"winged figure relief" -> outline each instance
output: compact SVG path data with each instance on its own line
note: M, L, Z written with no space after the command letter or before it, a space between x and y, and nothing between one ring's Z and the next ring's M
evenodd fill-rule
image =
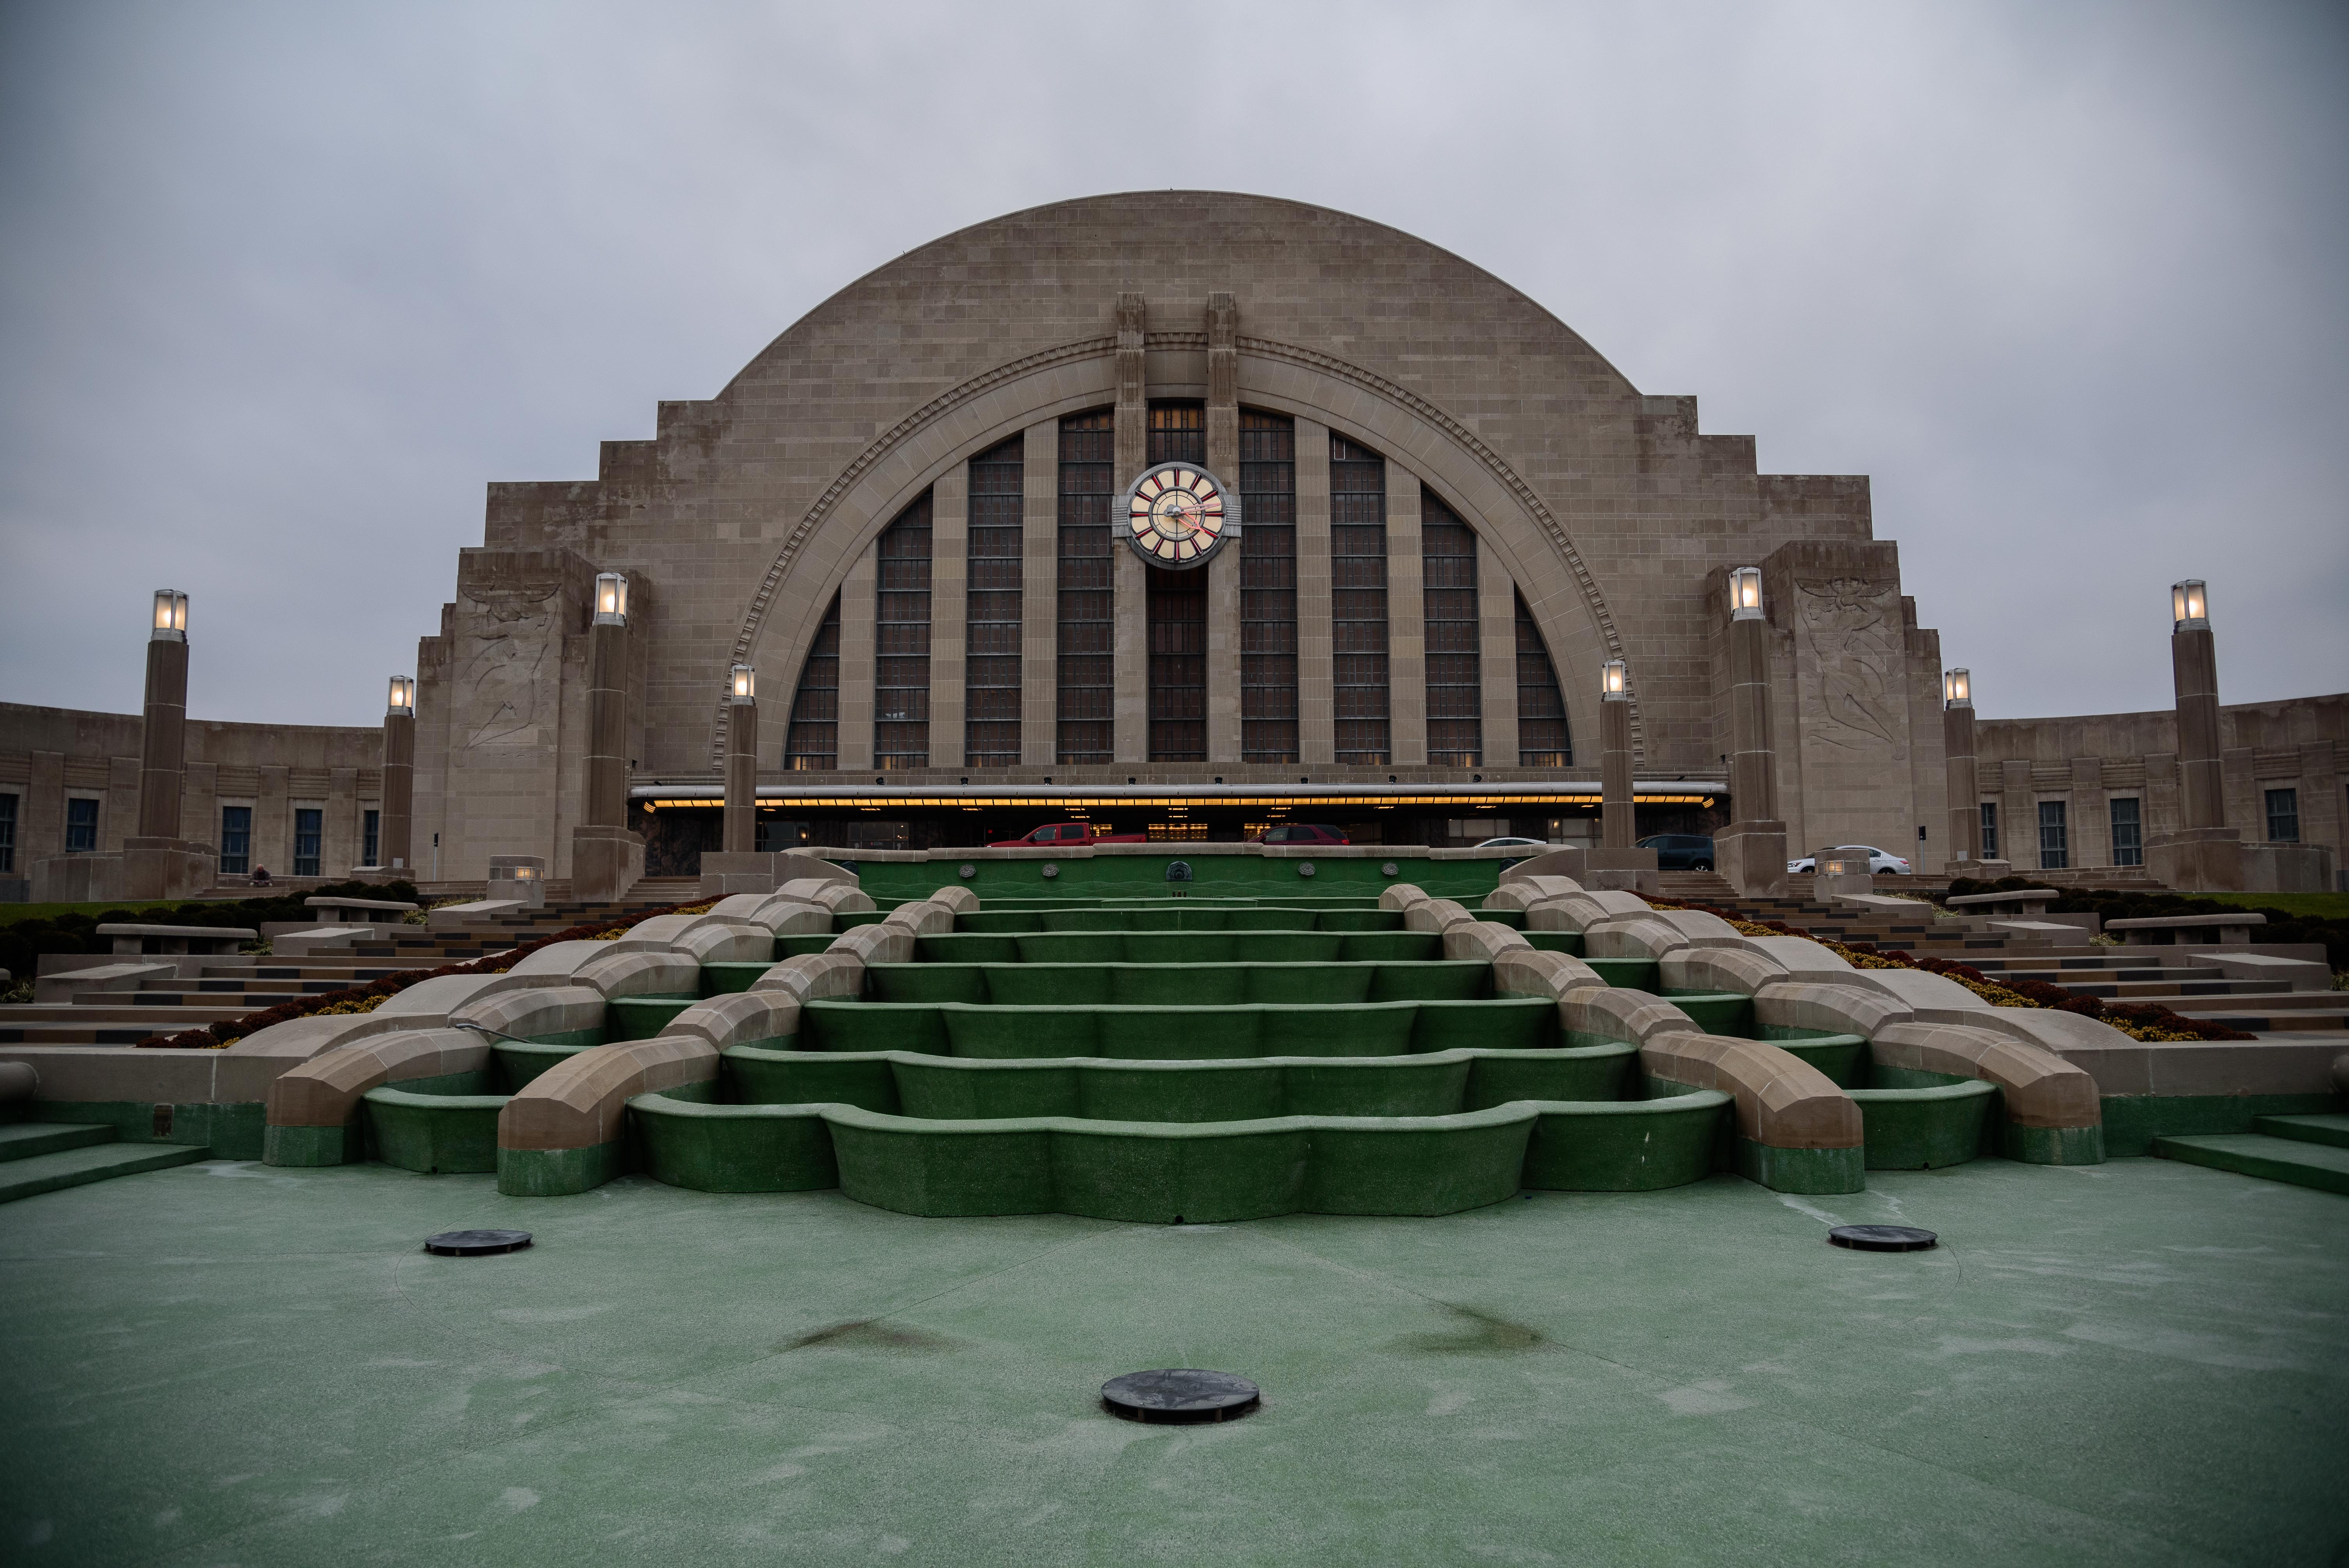
M546 661L555 587L543 590L494 591L471 599L484 614L487 623L479 631L480 645L468 659L457 685L464 705L469 748L526 745L533 743L541 701L541 674Z
M1806 598L1804 629L1820 673L1822 714L1814 734L1823 743L1854 750L1898 744L1898 730L1893 720L1896 684L1893 674L1899 665L1897 626L1887 607L1891 586L1853 576L1798 583Z

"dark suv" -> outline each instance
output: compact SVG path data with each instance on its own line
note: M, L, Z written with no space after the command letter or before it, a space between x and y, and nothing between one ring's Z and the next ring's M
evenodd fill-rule
M1638 841L1637 847L1657 851L1659 870L1712 871L1714 865L1714 841L1710 836L1677 834L1660 834Z
M1270 826L1260 835L1257 841L1271 844L1324 844L1345 845L1350 842L1348 836L1337 827L1324 824L1282 823Z

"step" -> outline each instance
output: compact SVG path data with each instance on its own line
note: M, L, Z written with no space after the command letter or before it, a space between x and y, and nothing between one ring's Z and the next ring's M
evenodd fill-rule
M2206 1000L2171 1009L2182 1016L2253 1033L2349 1031L2349 1013L2337 1005L2329 1012L2299 1012L2281 1008L2260 1012L2209 1006Z
M116 1177L178 1166L211 1158L210 1149L201 1146L110 1143L67 1150L0 1165L0 1203Z
M2349 1149L2300 1141L2256 1133L2159 1137L2153 1141L2156 1156L2349 1196Z
M2254 1119L2253 1131L2292 1140L2349 1149L2349 1115L2320 1114L2267 1116Z
M111 1143L116 1136L112 1128L100 1125L39 1122L0 1124L0 1162L18 1161L91 1145Z

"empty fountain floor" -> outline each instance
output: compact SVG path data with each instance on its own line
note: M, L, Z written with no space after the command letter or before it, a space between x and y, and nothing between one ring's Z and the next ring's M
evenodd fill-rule
M1982 1161L1936 1172L1872 1172L1868 1194L1795 1201L1728 1177L1664 1192L1524 1198L1441 1221L1320 1219L1164 1229L1055 1217L928 1222L828 1195L714 1196L627 1179L575 1200L502 1199L488 1177L419 1177L373 1165L298 1171L210 1162L34 1198L0 1210L0 1310L9 1412L0 1436L8 1559L63 1563L2328 1563L2349 1528L2338 1481L2349 1461L2349 1200L2170 1161L2135 1160L2080 1170ZM1230 1369L1264 1385L1263 1411L1223 1428L1140 1428L1101 1412L1094 1393L1111 1375L1165 1365ZM1943 1233L1942 1251L1878 1256L1826 1246L1829 1221L1919 1222ZM539 1245L502 1258L431 1259L418 1245L438 1229L525 1226Z

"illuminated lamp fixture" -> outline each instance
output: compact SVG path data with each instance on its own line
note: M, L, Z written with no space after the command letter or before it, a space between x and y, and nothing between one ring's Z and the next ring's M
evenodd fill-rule
M2174 583L2172 589L2174 626L2178 628L2200 628L2208 626L2207 588L2204 580L2188 579Z
M626 576L617 573L603 573L596 575L594 622L597 624L626 625L628 587Z
M1950 708L1971 708L1972 705L1971 696L1970 670L1964 667L1958 667L1945 671L1944 677L1945 706Z
M1732 620L1757 620L1763 618L1761 573L1758 567L1746 566L1734 569L1729 573Z
M1609 660L1602 665L1602 699L1611 701L1628 701L1626 662L1621 660Z
M412 676L398 675L389 677L387 717L413 717L415 705L415 681Z
M184 641L187 624L188 594L172 589L155 590L151 640L163 641Z
M749 704L755 700L755 667L748 665L737 664L731 665L728 688L730 700L736 704Z

